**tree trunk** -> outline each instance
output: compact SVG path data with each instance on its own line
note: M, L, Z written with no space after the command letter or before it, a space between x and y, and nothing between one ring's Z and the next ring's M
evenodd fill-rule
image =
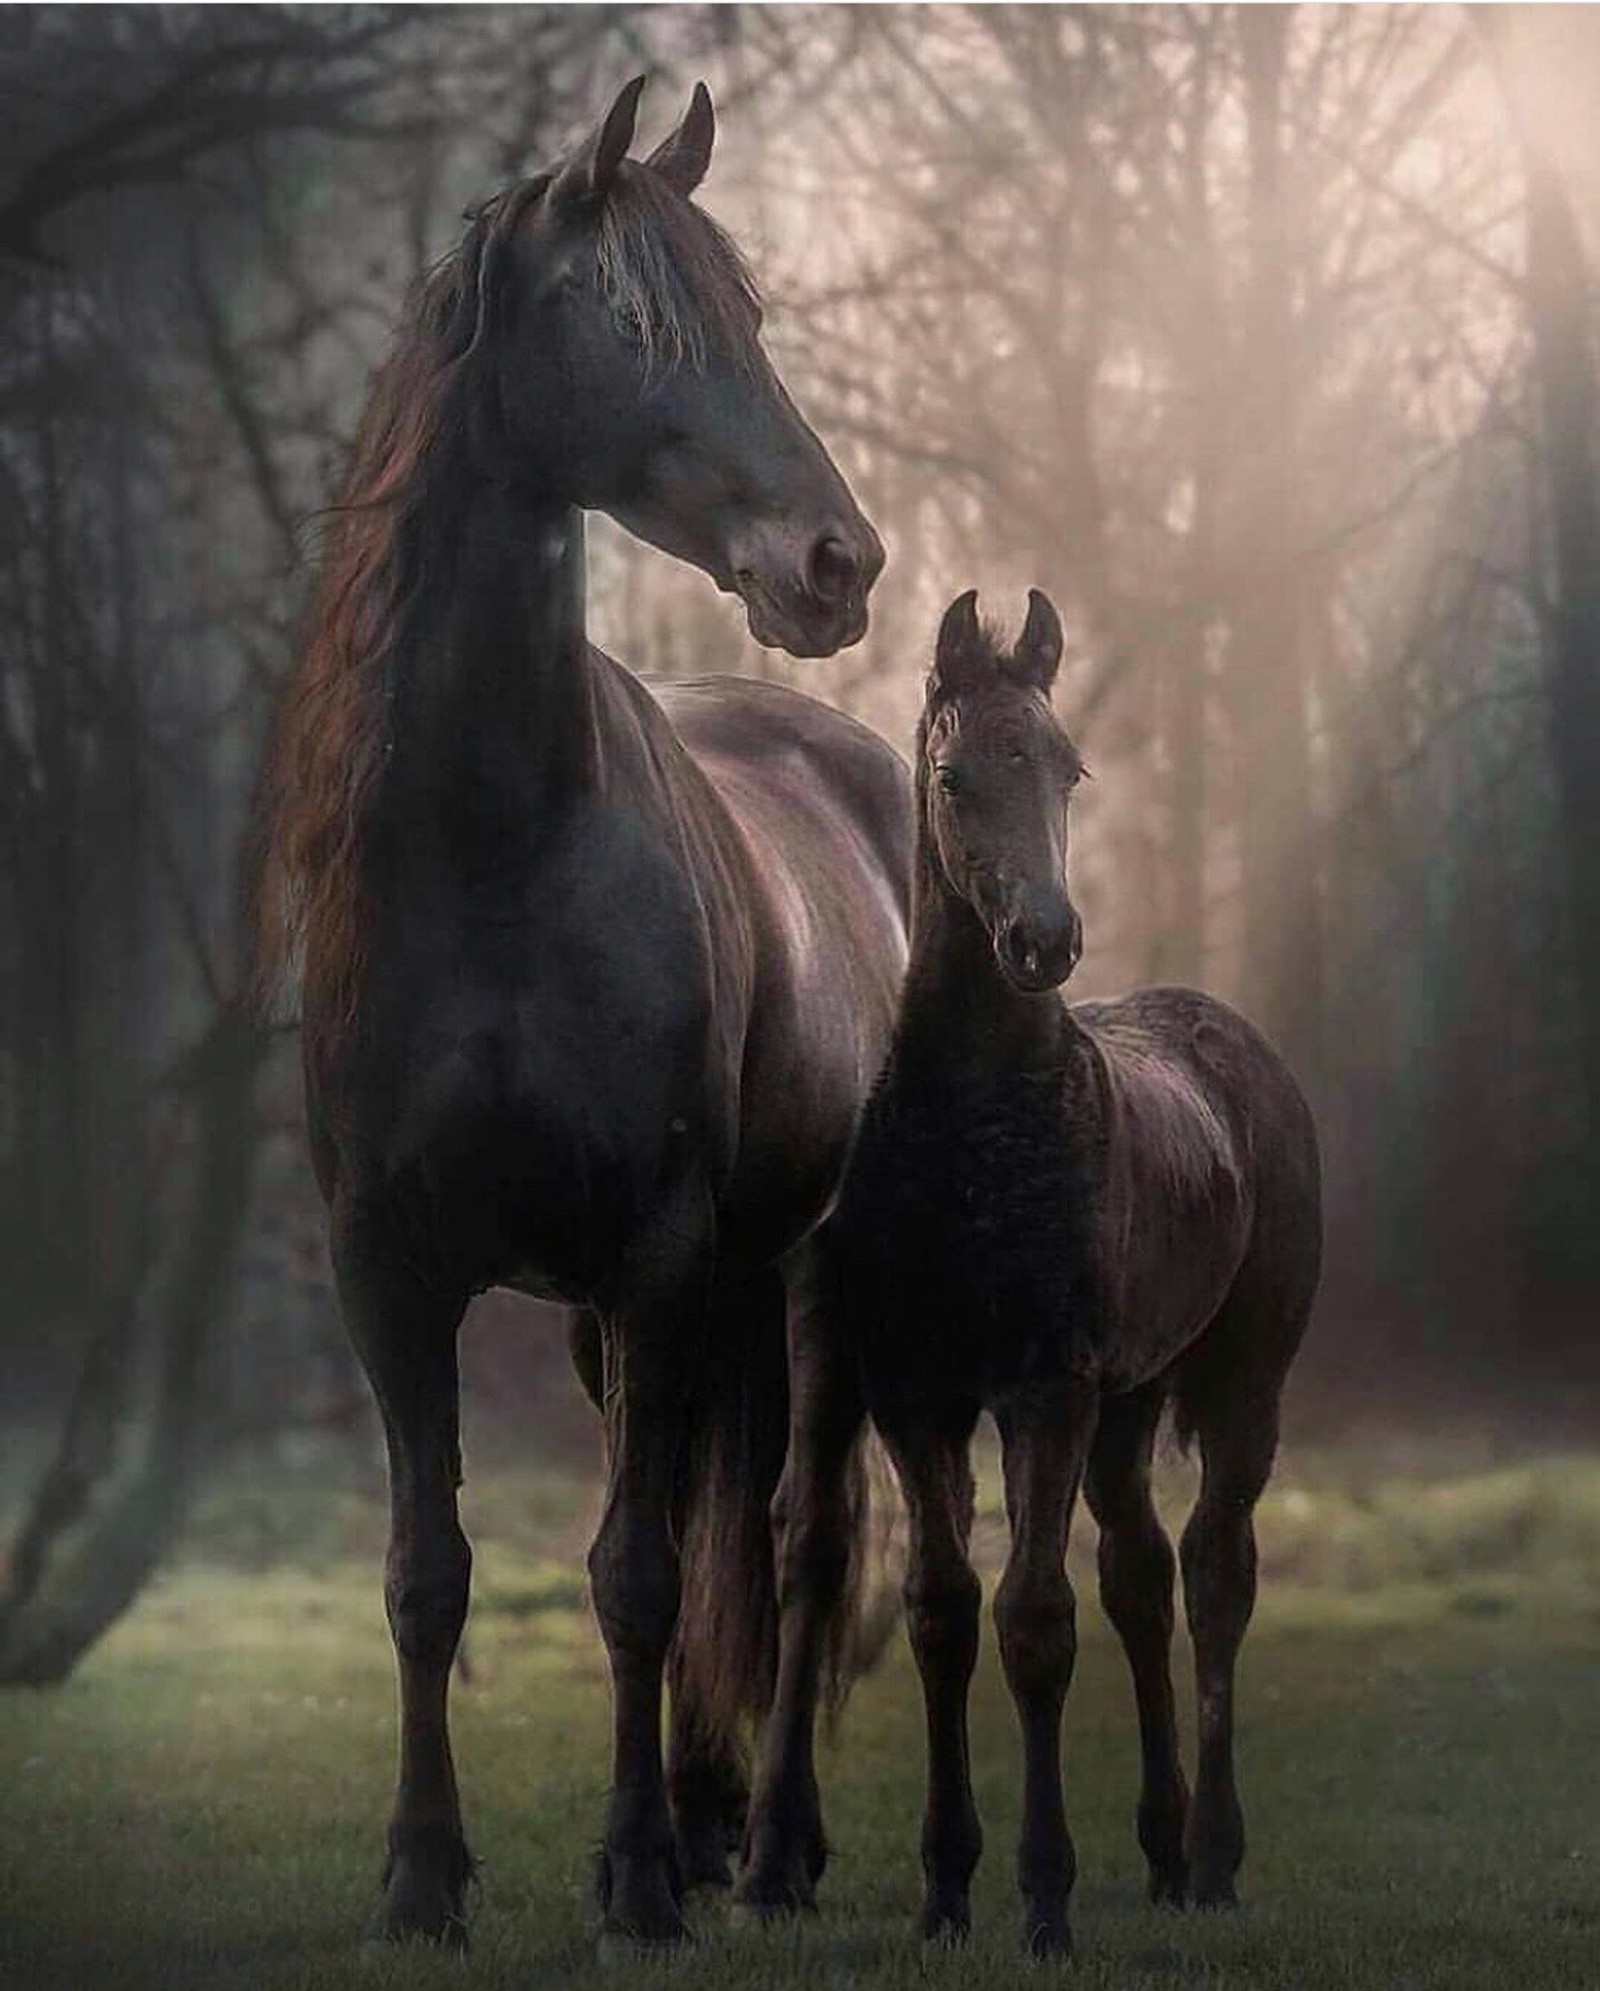
M90 1341L57 1449L16 1538L0 1595L0 1684L46 1685L60 1682L137 1596L164 1553L181 1518L202 1453L203 1387L224 1314L232 1262L249 1206L255 1150L255 1081L265 1053L266 1035L243 1008L224 1010L189 1062L189 1122L161 1226L166 1242L127 1305L109 1316Z
M1545 671L1552 755L1557 779L1579 1000L1588 1127L1591 1147L1600 1133L1600 517L1593 450L1596 392L1585 260L1571 200L1554 167L1530 158L1527 171L1527 295L1543 435L1543 454L1556 594Z
M1283 135L1282 99L1291 8L1259 5L1236 10L1243 68L1249 184L1249 286L1244 363L1255 382L1247 434L1252 459L1239 518L1230 670L1235 738L1239 757L1246 1000L1305 1080L1314 1081L1321 1064L1323 957L1308 728L1307 687L1295 574L1297 385L1294 378L1292 268L1282 181Z

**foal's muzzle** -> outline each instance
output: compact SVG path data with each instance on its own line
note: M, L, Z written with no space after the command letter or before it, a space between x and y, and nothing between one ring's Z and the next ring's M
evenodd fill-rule
M1042 993L1060 986L1069 978L1081 958L1083 937L1081 918L1069 902L1044 914L1026 911L1012 915L995 931L994 946L998 964L1009 982L1022 993Z

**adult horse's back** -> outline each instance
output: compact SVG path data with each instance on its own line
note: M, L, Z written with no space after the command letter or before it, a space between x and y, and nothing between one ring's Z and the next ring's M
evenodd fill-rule
M626 160L640 86L632 84L573 158L498 197L426 283L371 396L281 732L265 877L270 936L302 963L308 1105L341 1302L386 1425L394 1513L385 1594L400 1667L402 1747L382 1924L388 1934L458 1938L469 1865L446 1730L446 1685L467 1603L470 1556L459 1526L456 1330L471 1293L503 1282L580 1308L574 1353L608 1423L609 1493L589 1567L615 1685L615 1774L601 1869L607 1928L640 1939L678 1938L682 1876L716 1871L740 1804L738 1719L772 1690L774 1596L768 1515L786 1433L785 1318L815 1305L809 1259L888 1035L905 946L911 806L900 762L865 729L791 692L728 680L650 690L584 641L582 508L599 507L740 594L759 639L819 655L859 638L882 547L760 352L756 297L734 249L689 199L710 157L712 108L702 88L683 124L646 162ZM664 1772L659 1724L671 1651L672 1759Z

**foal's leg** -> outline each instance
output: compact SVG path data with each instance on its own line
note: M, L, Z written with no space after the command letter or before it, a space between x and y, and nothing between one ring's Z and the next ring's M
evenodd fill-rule
M1072 1510L1094 1432L1097 1405L1094 1391L1082 1387L1020 1392L999 1415L1012 1549L994 1604L1003 1667L1017 1708L1024 1749L1024 1806L1017 1875L1024 1900L1024 1942L1036 1956L1070 1954L1069 1899L1075 1876L1075 1853L1065 1819L1060 1760L1061 1721L1076 1658L1075 1599L1064 1565Z
M1150 1899L1182 1905L1187 1885L1182 1843L1189 1799L1180 1761L1169 1660L1173 1624L1174 1554L1151 1499L1150 1470L1153 1441L1165 1397L1157 1387L1103 1400L1085 1483L1086 1500L1100 1529L1098 1564L1102 1604L1125 1649L1134 1683L1142 1751L1142 1785L1137 1815L1137 1836L1148 1861Z
M683 1206L657 1228L637 1260L651 1274L639 1297L605 1320L608 1483L604 1514L588 1560L592 1595L610 1661L613 1686L614 1778L604 1837L600 1881L605 1933L643 1942L678 1941L686 1935L661 1749L664 1666L678 1616L681 1578L673 1510L688 1398L700 1378L710 1251L710 1212Z
M960 1435L922 1431L884 1433L909 1506L910 1554L905 1590L908 1629L924 1692L927 1735L927 1792L921 1843L926 1892L919 1930L925 1938L949 1942L964 1939L971 1929L970 1882L982 1849L982 1834L971 1787L967 1697L978 1651L981 1586L967 1554L975 1499L969 1461L970 1424Z
M1229 1907L1236 1902L1235 1878L1244 1854L1244 1829L1233 1764L1233 1705L1235 1665L1256 1597L1256 1559L1253 1510L1270 1474L1278 1436L1277 1389L1262 1397L1222 1386L1194 1408L1202 1458L1202 1491L1180 1542L1186 1612L1195 1651L1199 1736L1196 1789L1186 1831L1186 1849L1193 1899L1198 1907Z
M851 1559L850 1460L864 1417L855 1363L841 1347L819 1271L820 1242L798 1252L787 1264L790 1446L773 1509L778 1561L779 1647L778 1677L750 1808L744 1865L735 1893L736 1904L763 1916L811 1908L826 1856L814 1759L814 1728L831 1628L843 1599Z
M465 1940L463 1894L472 1863L464 1840L447 1726L448 1679L467 1609L471 1556L456 1513L460 1473L456 1337L466 1295L433 1285L406 1260L393 1230L366 1216L337 1211L331 1245L343 1313L382 1413L389 1459L392 1522L384 1591L399 1670L401 1741L399 1780L391 1821L380 1934L393 1938L419 1936L460 1946Z

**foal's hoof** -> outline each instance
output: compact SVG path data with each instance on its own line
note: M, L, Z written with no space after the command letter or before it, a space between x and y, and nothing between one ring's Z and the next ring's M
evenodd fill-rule
M1206 1876L1197 1873L1194 1880L1191 1905L1200 1910L1224 1912L1238 1909L1239 1901L1232 1876Z
M928 1905L922 1911L917 1922L917 1933L924 1943L934 1948L956 1949L965 1945L971 1936L971 1915L969 1906L951 1907Z
M603 1928L597 1940L596 1959L602 1969L629 1968L643 1961L670 1957L693 1942L693 1936L686 1923L679 1916L675 1932L647 1936L630 1929L608 1926Z
M1066 1911L1029 1914L1025 1921L1023 1941L1025 1953L1034 1960L1064 1962L1072 1958L1073 1942Z
M376 1942L424 1941L458 1952L466 1950L468 1935L464 1898L474 1865L466 1847L457 1840L427 1837L415 1844L392 1852L384 1877L384 1900L370 1939Z
M677 1862L684 1890L703 1888L726 1890L733 1885L731 1855L735 1848L723 1831L714 1828L682 1833L677 1838Z
M1188 1878L1186 1865L1181 1862L1174 1865L1150 1866L1147 1894L1152 1905L1183 1908L1188 1896Z
M790 1862L783 1870L759 1874L747 1869L736 1884L729 1913L730 1923L738 1928L772 1924L816 1913L816 1904L813 1880L807 1868Z

